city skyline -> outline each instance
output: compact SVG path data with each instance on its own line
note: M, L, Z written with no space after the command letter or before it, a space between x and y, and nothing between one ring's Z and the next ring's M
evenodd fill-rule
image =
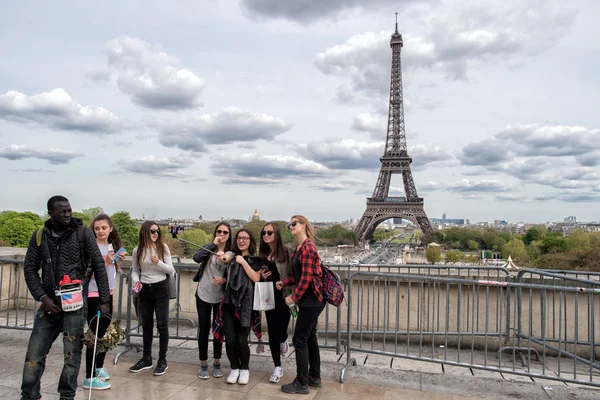
M209 0L141 8L134 2L40 4L34 8L12 3L3 7L6 23L1 26L3 63L0 67L0 167L4 172L0 209L44 213L46 199L55 194L67 195L75 210L99 206L109 213L124 210L136 216L221 218L245 216L256 208L265 219L286 219L298 213L319 221L358 219L375 185L386 134L390 65L389 39L394 30L395 11L404 41L402 56L408 153L411 157L415 184L430 219L443 215L479 221L546 222L576 214L578 221L599 221L594 206L599 199L600 123L596 110L600 80L593 66L600 62L599 44L591 39L600 33L594 18L600 10L600 4L591 1L491 0L478 6L454 0L357 1L281 3L274 0ZM393 195L402 195L402 182L392 182Z

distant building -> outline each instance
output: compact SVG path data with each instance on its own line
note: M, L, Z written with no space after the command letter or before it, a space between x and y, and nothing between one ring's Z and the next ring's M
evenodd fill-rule
M251 219L253 221L260 221L260 219L261 219L259 214L256 208L255 211L252 216Z
M504 220L494 220L494 225L500 225L504 226L508 225L508 222Z
M564 223L574 223L572 224L576 223L576 217L574 216L569 216L565 218L564 219Z
M446 214L444 213L442 219L438 219L434 218L431 219L431 223L435 225L469 225L470 223L469 219L450 219L446 218Z

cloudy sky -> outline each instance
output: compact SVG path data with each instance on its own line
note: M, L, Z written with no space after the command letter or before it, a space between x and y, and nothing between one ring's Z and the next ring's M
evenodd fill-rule
M108 213L126 209L135 217L248 218L256 207L264 219L286 219L299 212L314 220L341 220L360 217L375 185L386 135L391 55L389 45L396 11L404 40L403 69L407 138L415 182L429 217L469 218L473 221L556 221L573 214L581 221L600 220L597 204L600 199L600 84L599 3L595 0L419 0L206 0L162 2L107 1L101 2L37 2L25 1L2 4L0 22L0 167L3 175L0 208L43 213L48 196L59 193L69 197L75 210L101 205ZM403 194L401 175L392 177L393 195Z

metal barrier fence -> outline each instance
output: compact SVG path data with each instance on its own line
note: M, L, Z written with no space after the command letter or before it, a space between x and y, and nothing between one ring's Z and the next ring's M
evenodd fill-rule
M354 353L373 354L438 363L444 366L456 366L596 386L600 386L600 367L596 361L595 343L600 342L597 325L600 307L599 290L586 285L571 286L559 285L549 286L540 284L403 274L356 272L349 277L347 295L348 307L346 364L340 374L339 380L343 382L345 373L349 367L357 364ZM558 347L546 340L548 299L553 295L558 299L556 325ZM567 328L571 324L586 327L587 341L574 339ZM538 354L536 359L523 364L522 355ZM565 304L573 308L573 314L566 319L564 314ZM370 296L379 287L385 288L379 298ZM513 334L507 334L503 327L509 323ZM578 296L587 300L583 302L572 301ZM527 324L529 334L522 331Z
M600 343L599 310L600 274L569 271L524 270L515 277L502 267L422 265L357 265L327 265L340 276L345 287L346 301L337 309L327 306L319 321L319 346L336 350L337 354L346 353L347 364L340 373L341 382L348 367L356 363L355 354L375 354L463 367L598 386L599 367L597 360L596 343ZM31 297L23 279L23 260L0 259L0 328L32 330L33 314L38 305ZM171 301L170 339L197 340L197 327L195 323L195 305L190 303L196 285L190 283L198 265L183 265L178 257L173 256L177 273L177 298ZM128 273L120 273L114 296L116 304L115 314L125 326L124 350L115 356L115 364L122 354L141 347L141 331L138 326ZM182 312L182 304L188 308Z
M600 274L592 272L558 271L523 269L517 275L514 281L518 283L531 282L548 287L540 293L539 315L535 314L533 307L518 307L517 329L515 333L517 340L516 346L509 346L502 349L504 351L517 351L522 361L522 366L526 364L525 356L530 357L531 352L540 357L536 349L524 348L520 345L523 339L541 346L558 354L559 358L566 357L571 358L574 362L588 365L594 368L600 368L594 361L596 357L595 341L596 335L596 325L593 319L596 315L594 297L588 294L600 292ZM524 295L530 305L534 296L533 290L529 288L518 287L516 291L518 302L522 304ZM557 286L570 287L587 290L583 294L578 290L569 295L564 291L552 289ZM588 359L578 356L579 349L583 346L590 351ZM586 329L580 329L580 313L585 313ZM535 327L533 323L538 317L542 319L540 326Z
M181 281L183 273L190 272L190 278L198 270L198 265L183 265L178 256L173 256L174 266L177 272L177 296L175 300L172 300L173 305L170 310L169 338L177 340L197 340L198 336L198 332L193 320L186 317L181 317ZM114 362L116 364L122 355L134 349L141 351L141 344L132 342L132 338L141 338L143 335L140 329L140 324L132 324L135 319L137 323L137 314L134 299L132 295L130 274L122 276L120 286L127 289L124 291L126 298L125 339L123 344L125 349L116 355ZM325 309L320 320L318 330L321 340L320 347L325 348L335 349L338 355L341 351L341 316L340 311L328 305ZM262 340L254 339L254 333L250 333L249 343L254 344L266 343ZM332 313L336 314L335 325L332 330L331 324ZM291 330L293 331L295 321L292 317L291 322ZM188 326L182 326L181 321L189 321ZM264 328L266 319L263 313L263 326Z

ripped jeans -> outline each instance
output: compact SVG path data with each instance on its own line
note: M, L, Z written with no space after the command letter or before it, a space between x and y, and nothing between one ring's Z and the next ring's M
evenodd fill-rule
M23 371L23 376L21 390L21 400L39 399L41 397L40 390L40 381L45 369L46 357L52 345L57 338L62 333L64 352L64 364L58 384L58 392L61 398L68 399L73 399L76 393L78 376L82 356L83 338L87 312L87 302L84 302L84 306L78 310L49 315L45 313L41 307L36 311L33 329L28 345Z

